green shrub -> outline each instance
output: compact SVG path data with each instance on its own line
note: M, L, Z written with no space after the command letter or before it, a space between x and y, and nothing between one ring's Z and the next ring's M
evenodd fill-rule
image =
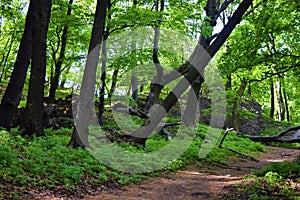
M242 184L236 185L236 189L239 194L243 194L245 198L254 200L259 199L267 199L271 200L272 199L276 200L283 199L296 199L299 194L297 187L297 183L299 182L300 168L300 160L294 163L285 161L281 163L271 163L267 166L266 166L261 170L255 171L255 175L250 177ZM235 199L231 193L229 199Z
M196 133L194 140L183 155L172 161L168 161L170 164L160 171L156 171L146 174L128 174L111 169L93 157L88 150L80 149L74 149L67 147L72 130L64 128L57 130L45 129L46 136L31 139L19 136L15 128L11 133L3 130L0 131L0 178L8 184L0 187L0 191L9 191L8 187L20 186L20 190L15 193L21 192L26 189L41 189L57 187L64 187L70 190L75 190L77 186L82 183L99 184L107 182L115 182L123 185L140 181L145 175L150 176L156 175L163 171L173 171L193 162L217 162L226 163L226 157L234 155L234 154L226 150L215 147L205 159L199 160L199 152L207 131L208 127L200 124L196 130L190 129ZM133 146L131 143L117 143L115 144L131 152L144 153L155 151L171 143L160 135L156 135L148 139L146 148ZM247 153L262 151L265 150L261 144L252 142L244 138L238 138L231 132L226 139L223 145L233 146L242 152ZM153 166L142 163L140 167L146 170L151 170ZM161 158L157 157L155 160L162 162ZM175 152L168 152L171 154Z
M267 166L266 166L261 170L255 172L256 175L259 176L265 176L267 173L272 172L277 173L284 178L296 178L300 177L300 161L299 158L297 162L290 162L286 161L279 163L277 162L271 163Z

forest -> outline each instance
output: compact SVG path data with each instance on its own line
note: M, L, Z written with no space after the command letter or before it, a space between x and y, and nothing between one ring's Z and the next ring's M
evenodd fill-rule
M300 197L300 93L298 89L300 80L300 3L295 0L157 0L150 1L126 0L0 0L0 199L253 199L296 199Z

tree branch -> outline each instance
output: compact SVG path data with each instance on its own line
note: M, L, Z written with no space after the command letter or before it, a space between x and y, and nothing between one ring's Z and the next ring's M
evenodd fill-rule
M256 4L251 10L247 12L244 16L245 17L253 13L255 9L256 9L263 4L267 2L267 0L262 0L262 1Z
M281 71L274 72L270 73L272 72L267 72L263 73L266 75L263 78L259 79L251 79L247 81L248 83L253 82L260 82L269 78L273 78L272 77L281 75L295 68L298 68L300 65L300 61L294 65L290 66L282 66L287 69L285 69Z
M192 54L186 63L187 67L192 66L188 73L186 75L174 88L168 95L163 102L162 105L157 107L150 116L150 120L147 120L142 127L141 127L132 134L132 136L136 137L138 142L145 146L148 137L161 121L165 114L165 113L169 112L178 99L183 93L193 82L201 73L203 73L205 68L208 64L210 60L218 51L225 42L229 36L236 26L241 21L243 16L251 5L253 0L243 0L227 23L214 42L206 49L201 46L199 41Z
M217 19L221 14L221 13L227 9L227 7L235 0L225 0L225 2L221 5L217 15L216 16Z

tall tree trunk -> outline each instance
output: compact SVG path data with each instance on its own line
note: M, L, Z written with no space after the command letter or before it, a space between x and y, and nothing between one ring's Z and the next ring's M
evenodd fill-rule
M11 129L11 123L20 101L22 96L22 92L26 77L27 72L31 57L32 41L32 28L34 24L34 13L36 8L34 4L33 0L31 0L29 5L28 12L26 18L25 27L22 38L20 43L18 52L17 56L11 76L7 87L1 102L0 109L0 126L1 126L7 129Z
M54 75L51 80L50 88L49 97L50 102L53 102L55 99L55 94L58 87L59 81L60 76L61 72L62 65L64 61L65 57L65 53L67 44L68 32L68 26L66 23L63 28L63 30L61 38L61 45L60 54L57 63L55 63L55 70ZM69 16L71 15L73 0L69 0L69 4L67 12L67 16Z
M193 83L189 92L187 99L186 107L184 113L182 120L185 125L187 126L191 126L195 127L196 125L195 117L197 116L196 111L198 111L199 102L198 100L201 87L204 82L204 78L201 76L199 76Z
M285 108L282 92L281 81L279 77L278 80L276 84L276 89L277 99L278 105L277 103L278 119L279 121L283 121L285 118Z
M145 111L148 112L152 105L156 103L159 98L159 96L164 85L163 82L163 67L162 67L158 57L159 46L160 30L160 23L162 22L162 18L161 15L158 21L158 25L155 27L154 44L152 58L155 66L157 75L156 75L151 83L150 88L149 94L148 95L146 101ZM164 0L161 0L160 7L160 12L164 12ZM155 0L155 10L159 12L159 0Z
M234 102L233 111L232 122L232 126L236 132L240 132L240 128L239 113L239 109L242 95L243 95L246 88L247 84L245 80L242 80L241 84L236 94L236 96Z
M161 121L164 116L164 112L169 112L178 99L177 96L183 95L183 93L196 78L202 73L210 60L218 51L225 42L229 36L236 26L241 21L243 16L252 4L252 0L243 0L239 5L232 16L228 21L228 22L213 42L209 46L206 50L201 47L199 43L197 45L189 59L189 60L183 65L187 67L181 72L188 70L185 74L185 78L180 81L175 87L168 95L162 104L162 107L157 107L153 112L149 120L145 122L143 126L136 130L133 136L137 137L136 142L144 146L148 137ZM171 75L172 80L177 75ZM178 69L177 72L182 70Z
M107 58L106 49L106 42L104 39L102 46L102 59L101 76L100 80L101 82L100 88L99 105L99 113L98 120L100 125L102 125L103 121L103 117L105 104L105 95L106 77L106 56Z
M284 88L283 91L284 102L285 106L286 116L287 121L290 121L290 117L288 103L287 94Z
M248 95L251 97L252 96L252 92L251 83L249 83L247 90Z
M64 68L66 69L61 70L64 72L62 76L62 79L60 85L61 88L64 88L67 80L67 74L69 74L71 68L71 64L69 64Z
M274 118L275 108L275 101L274 86L273 82L271 79L270 88L270 100L271 102L270 115L269 114L270 118L274 119L272 118Z
M34 25L32 29L32 35L34 36L32 40L32 61L30 78L28 95L26 109L26 119L24 120L25 124L22 125L22 135L33 135L40 136L44 135L44 109L43 105L44 93L44 89L46 70L46 42L48 29L48 25L50 20L51 4L51 0L33 0L36 10L34 17Z
M111 86L108 96L108 98L111 98L115 90L118 78L118 76L119 68L117 67L118 68L113 71L112 80Z
M134 72L133 75L131 77L131 83L132 97L134 101L135 101L137 105L139 104L138 89L138 80Z
M140 93L143 93L144 89L144 85L141 85L140 88L139 92L140 90Z
M98 110L99 108L98 120L100 125L102 125L103 121L104 110L105 104L105 96L106 78L106 69L107 65L106 58L107 60L106 43L107 38L108 40L109 34L109 28L107 28L104 34L102 48L102 61L101 74L100 83L101 81L100 90L99 101L99 105ZM107 8L109 13L108 16L109 21L111 18L110 10L111 10L112 5L110 0L108 0L107 4L108 2Z
M284 101L285 109L286 113L286 117L287 121L290 121L290 116L289 112L288 99L287 94L285 89L285 85L283 81L283 89L282 89Z
M186 124L184 125L196 127L196 120L198 104L199 104L198 99L201 86L204 81L204 74L200 74L200 76L191 84L191 88L189 92L185 110L184 113L182 121ZM208 0L205 8L206 14L206 16L210 18L209 25L213 28L216 24L216 16L218 12L219 6L219 1L213 0ZM200 41L201 46L206 49L209 46L210 40L211 35L203 36L202 34Z
M134 34L132 35L131 48L131 54L132 52L131 61L132 68L131 81L131 95L133 99L136 103L137 105L139 104L138 89L138 80L136 76L137 59L136 50L136 39ZM133 8L136 8L138 3L138 1L137 0L133 0Z
M83 76L82 85L81 84L79 99L75 121L75 127L70 141L68 145L75 148L80 147L84 148L89 146L88 141L88 127L90 120L92 108L92 104L94 99L95 86L96 82L96 75L97 67L99 59L101 42L104 34L104 28L105 24L106 12L108 4L108 0L97 0L96 12L95 13L94 21L90 43L88 52L89 52L86 63Z

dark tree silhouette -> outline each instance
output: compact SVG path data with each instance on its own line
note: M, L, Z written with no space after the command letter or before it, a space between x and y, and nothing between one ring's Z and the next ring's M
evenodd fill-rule
M27 72L31 57L32 41L32 30L34 23L34 13L36 8L33 0L31 0L29 6L26 18L25 27L22 38L20 43L18 52L17 56L11 76L7 87L1 102L0 109L0 126L10 130L12 120L16 111L22 96L22 92L26 77Z
M79 147L83 148L88 146L88 128L90 116L92 109L92 103L93 101L95 88L97 67L99 59L100 51L100 46L104 33L105 20L106 16L106 12L108 4L108 0L97 0L97 4L91 38L88 52L89 52L87 59L82 82L80 90L79 100L75 120L75 126L69 145L74 148Z
M26 107L26 114L24 122L21 129L21 133L24 135L30 135L34 134L38 136L44 135L44 109L43 105L44 93L44 89L46 70L46 41L50 16L52 1L50 0L32 0L36 10L35 11L33 16L34 18L34 23L32 29L32 60L29 87L27 102Z

